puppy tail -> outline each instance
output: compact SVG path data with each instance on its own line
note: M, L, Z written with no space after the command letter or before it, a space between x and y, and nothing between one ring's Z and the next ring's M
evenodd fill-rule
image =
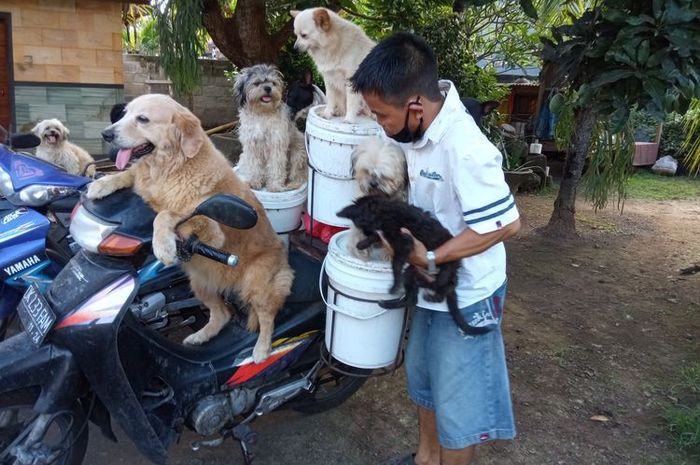
M477 327L469 325L464 317L459 310L455 291L451 291L446 296L448 310L459 329L466 335L482 335L487 333L492 329L487 327Z

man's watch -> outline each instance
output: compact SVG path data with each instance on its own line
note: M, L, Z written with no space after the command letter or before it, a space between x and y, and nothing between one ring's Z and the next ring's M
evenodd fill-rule
M437 269L435 259L435 253L432 251L427 251L426 254L427 265L428 265L427 269L430 274L434 274L437 273Z

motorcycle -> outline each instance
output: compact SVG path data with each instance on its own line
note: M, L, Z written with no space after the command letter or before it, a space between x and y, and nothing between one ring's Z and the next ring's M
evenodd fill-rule
M70 214L79 198L80 190L91 180L85 177L70 175L53 165L26 154L13 151L4 145L0 145L0 193L3 198L0 205L0 340L3 336L11 321L16 306L29 283L34 283L43 289L47 288L54 276L73 256L68 226ZM38 145L39 140L36 136L24 134L12 136L10 143L13 147L28 148Z
M78 236L91 247L90 241L125 218L137 219L150 226L156 214L137 197L126 194L112 195L111 200L95 205L96 212L87 212L78 205L80 193L91 179L65 173L60 168L31 156L15 152L0 145L0 191L5 197L0 206L0 340L4 339L15 318L15 309L27 287L32 283L37 284L41 293L45 292L58 272L67 264L78 248L73 237ZM165 267L151 255L139 272L142 289L142 304L138 312L144 320L161 329L175 330L178 326L168 326L170 318L187 314L183 320L188 325L201 324L201 316L194 311L201 305L192 295L185 277L177 267ZM39 144L39 139L31 134L12 135L11 144L12 148L31 148ZM104 253L110 253L110 245L105 245ZM175 300L179 301L177 305L165 306ZM70 227L77 216L77 227ZM97 243L90 250L97 252Z
M194 448L219 446L228 437L238 441L246 465L252 462L250 447L257 435L249 425L257 417L285 407L312 413L338 406L360 388L370 371L354 369L334 361L334 370L326 363L330 356L324 351L325 311L319 284L321 263L297 251L290 251L290 264L296 273L290 296L276 318L271 356L260 364L253 363L252 352L257 336L245 330L245 316L227 325L217 336L200 347L182 346L140 321L131 309L139 293L138 271L150 246L150 231L135 222L121 225L98 242L117 235L131 240L128 252L123 246L121 256L98 254L82 248L55 279L44 297L34 284L26 291L17 310L27 331L0 343L0 464L35 465L80 465L88 443L88 420L98 425L104 435L114 440L110 422L113 417L142 454L156 464L166 463L168 447L186 427L204 437L190 445ZM219 194L203 202L191 215L202 215L232 228L247 229L257 222L257 211L238 198ZM213 248L192 237L177 244L183 260L196 253L226 266L239 266L237 257ZM82 204L94 211L94 201ZM117 237L108 243L127 243Z

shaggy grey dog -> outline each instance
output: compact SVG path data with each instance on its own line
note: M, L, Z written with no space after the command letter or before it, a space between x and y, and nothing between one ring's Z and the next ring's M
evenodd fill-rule
M239 118L238 135L243 148L238 165L238 174L249 183L250 187L257 190L281 191L299 188L306 181L307 171L307 157L303 136L290 119L289 110L282 100L284 89L283 75L275 66L268 64L261 64L242 69L235 79L234 92L239 102Z

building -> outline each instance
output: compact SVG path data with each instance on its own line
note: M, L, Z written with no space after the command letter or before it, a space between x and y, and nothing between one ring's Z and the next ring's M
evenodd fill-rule
M0 0L0 124L14 132L30 130L37 121L48 118L59 118L71 130L70 139L93 154L105 153L100 133L109 123L109 110L114 103L124 101L122 47L122 2L118 0ZM148 0L132 1L132 3L148 3Z

